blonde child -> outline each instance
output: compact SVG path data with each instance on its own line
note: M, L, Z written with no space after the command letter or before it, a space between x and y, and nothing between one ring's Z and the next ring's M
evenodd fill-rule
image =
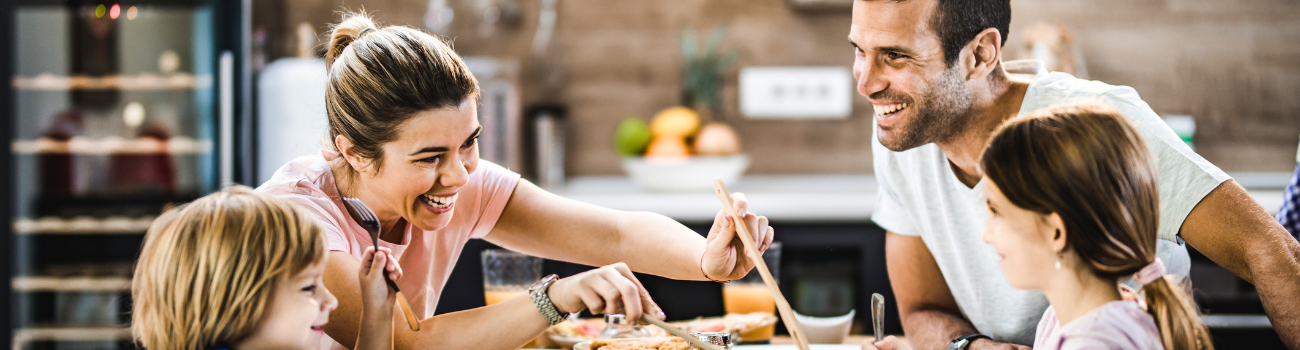
M153 350L266 349L319 349L329 313L337 307L337 300L324 286L322 280L326 256L325 242L313 216L284 200L237 186L217 192L165 213L150 226L136 267L132 288L133 308L131 329L134 337L143 347ZM363 302L362 327L355 349L392 349L392 317L395 294L388 290L381 274L386 272L396 280L402 273L387 248L380 248L381 255L371 248L366 251L360 275Z
M1200 322L1193 302L1176 279L1165 275L1163 263L1155 256L1159 215L1157 177L1146 145L1138 131L1116 110L1101 104L1079 104L1052 108L1010 119L995 132L982 156L983 183L989 214L982 238L996 249L1002 271L1012 287L1042 291L1051 304L1038 325L1033 348L1037 350L1068 349L1214 349L1205 327ZM908 348L896 338L889 337L873 345L882 349ZM1121 292L1121 283L1135 294Z

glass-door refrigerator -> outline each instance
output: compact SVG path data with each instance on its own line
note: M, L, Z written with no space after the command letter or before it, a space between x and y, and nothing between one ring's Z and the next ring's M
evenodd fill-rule
M247 151L241 131L248 128L246 114L246 0L99 2L88 1L8 0L1 5L0 75L9 79L0 89L0 149L7 153L0 162L0 234L0 252L8 252L0 262L8 287L0 290L9 303L0 303L0 339L9 339L13 349L135 349L129 330L131 272L148 224L163 210L210 192L229 182L241 182L238 153Z

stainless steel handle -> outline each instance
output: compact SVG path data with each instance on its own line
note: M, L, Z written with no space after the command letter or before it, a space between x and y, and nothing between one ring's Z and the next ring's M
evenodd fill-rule
M233 141L234 137L234 55L229 49L220 53L218 67L219 71L218 84L219 103L218 126L218 170L219 168L218 186L223 187L233 183L234 147Z

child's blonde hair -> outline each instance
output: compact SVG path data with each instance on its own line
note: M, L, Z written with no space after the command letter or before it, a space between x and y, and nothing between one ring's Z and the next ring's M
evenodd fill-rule
M230 346L250 335L258 324L277 284L311 266L324 261L326 248L320 229L311 214L284 200L256 192L245 186L235 186L209 195L164 213L149 227L135 271L132 288L133 308L131 329L134 337L144 348L155 350L201 350L219 346Z

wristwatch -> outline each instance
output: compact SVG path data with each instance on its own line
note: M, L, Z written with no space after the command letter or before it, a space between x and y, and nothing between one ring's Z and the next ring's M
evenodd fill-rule
M569 315L563 313L558 310L550 299L547 293L549 288L559 277L555 274L551 274L541 279L529 288L529 293L536 306L543 316L549 325L555 325L567 319Z
M964 350L968 349L971 343L976 340L981 339L991 339L989 336L981 334L970 334L958 338L950 342L946 349L949 350Z

